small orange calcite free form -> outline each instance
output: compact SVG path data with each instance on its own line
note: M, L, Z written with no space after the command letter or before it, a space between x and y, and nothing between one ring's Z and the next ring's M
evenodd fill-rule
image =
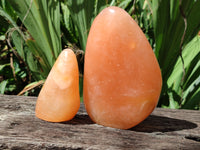
M61 122L71 120L76 114L77 113L80 106L79 85L79 76L77 60L75 55L73 51L69 49L64 49L61 53L57 59L46 80L39 94L36 105L35 114L37 117L43 120L51 122Z
M138 124L151 114L151 113L157 105L161 90L162 84L162 80L161 73L158 62L150 45L144 34L140 28L127 12L120 8L116 7L107 7L95 18L90 30L87 42L86 48L84 72L84 101L87 112L92 120L98 124L110 127L122 129L128 129Z

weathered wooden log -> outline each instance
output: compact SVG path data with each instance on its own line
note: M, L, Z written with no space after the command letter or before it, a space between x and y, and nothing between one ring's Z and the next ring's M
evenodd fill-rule
M176 149L200 150L200 111L188 110L177 110L157 108L154 111L147 119L137 126L128 130L123 130L106 127L93 123L88 116L82 103L78 113L73 120L62 123L52 123L41 120L35 117L34 111L35 107L36 97L14 96L0 95L0 149L24 150L45 149L49 149L62 150L66 149L73 150L80 150L84 149L91 150L100 150L109 149L113 150L122 149L124 150L129 149L137 149L142 150L146 149L150 150L161 149Z

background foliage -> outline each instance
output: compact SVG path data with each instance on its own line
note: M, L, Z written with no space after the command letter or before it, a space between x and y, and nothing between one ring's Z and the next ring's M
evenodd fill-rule
M2 94L37 95L49 72L55 61L62 49L69 47L73 48L74 52L76 53L79 64L80 78L80 92L82 96L82 85L84 61L84 53L88 34L92 23L97 14L104 8L110 6L117 6L122 8L128 12L140 26L150 43L158 60L162 72L163 82L163 87L158 106L160 107L175 108L200 109L200 17L200 0L133 0L80 0L76 1L72 0L9 0L0 0L0 91Z

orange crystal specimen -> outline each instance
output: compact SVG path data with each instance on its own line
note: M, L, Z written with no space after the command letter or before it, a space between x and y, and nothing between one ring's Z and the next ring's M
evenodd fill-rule
M35 112L36 116L41 119L52 122L61 122L71 120L76 114L77 113L80 106L79 85L79 77L78 66L77 62L76 57L73 51L69 49L64 49L61 53L57 59L44 84L41 90L37 100Z
M138 124L151 114L156 106L160 95L162 84L161 72L157 60L151 47L143 32L137 24L131 17L131 16L122 9L117 7L108 7L101 12L95 19L91 27L89 34L86 48L84 72L84 101L86 109L91 119L98 124L115 128L126 129L130 128Z

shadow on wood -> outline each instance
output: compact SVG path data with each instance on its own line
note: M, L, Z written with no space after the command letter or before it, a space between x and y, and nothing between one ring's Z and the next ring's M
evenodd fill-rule
M131 130L138 132L145 132L149 133L158 132L166 132L177 131L187 129L192 129L198 127L197 124L184 120L176 119L162 116L150 115L148 118L138 125L137 126L130 129Z
M81 125L94 124L94 122L90 119L88 115L84 114L79 115L78 113L72 120L64 122L62 122L62 124L66 124L77 125Z

